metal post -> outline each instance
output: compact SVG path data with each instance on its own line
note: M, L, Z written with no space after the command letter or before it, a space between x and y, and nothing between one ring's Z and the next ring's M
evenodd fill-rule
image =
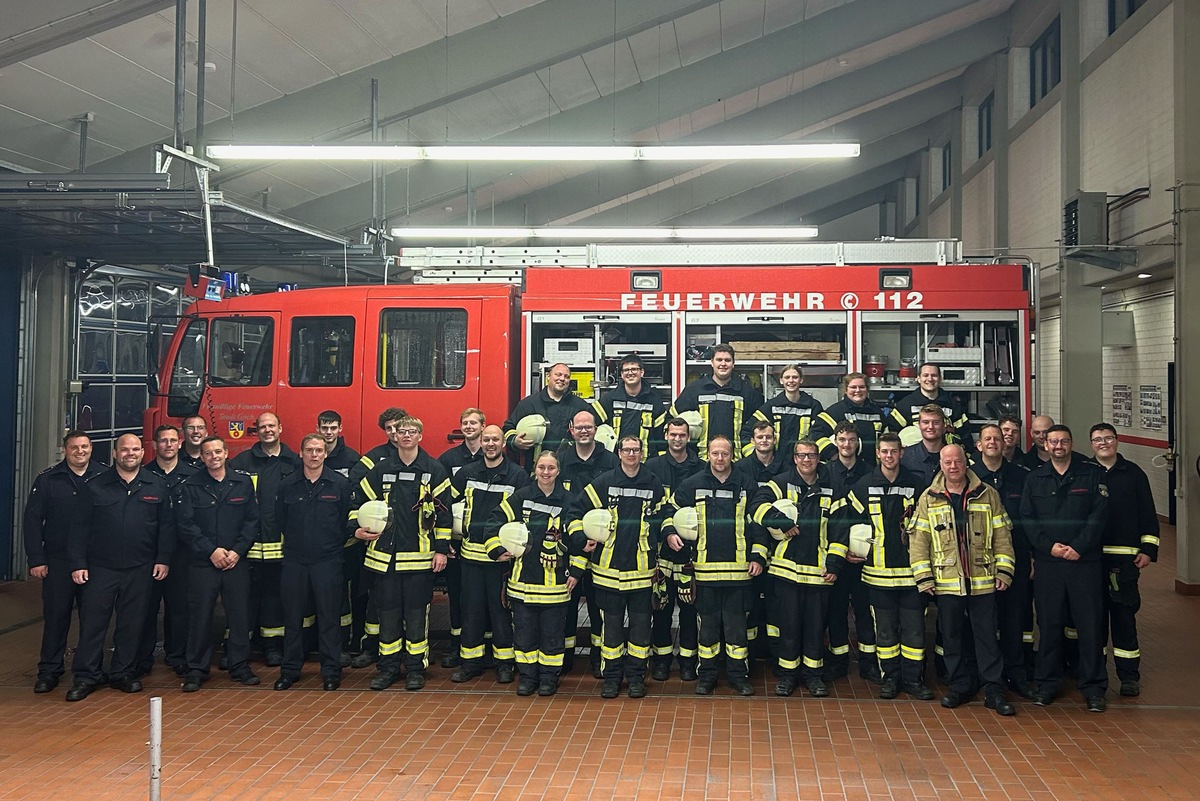
M78 171L82 173L86 172L87 158L88 128L89 124L94 118L94 114L90 111L75 119L79 124L79 158Z
M201 195L205 232L205 238L207 250L207 264L215 267L214 246L213 241L211 207L209 196L209 172L207 168L196 165L197 181Z
M205 86L206 76L206 6L207 0L199 0L198 7L198 27L197 38L196 117L194 152L202 156L204 155L203 143L204 139L205 109L206 90Z
M379 229L380 209L380 166L378 161L371 161L371 227ZM379 138L378 111L378 79L372 78L370 82L370 111L371 139L372 143L377 143Z
M176 52L175 56L174 97L174 137L173 144L175 148L182 150L184 146L185 81L186 73L186 0L175 0L176 14L175 40Z
M149 797L150 801L159 801L161 797L161 756L162 734L162 697L155 696L150 699L150 731L149 750L150 774Z

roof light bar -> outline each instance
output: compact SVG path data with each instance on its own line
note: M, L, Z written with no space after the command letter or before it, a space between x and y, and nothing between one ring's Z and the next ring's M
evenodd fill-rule
M691 228L656 227L546 227L534 228L451 226L435 227L397 227L390 230L393 236L402 240L427 239L562 239L585 240L740 240L763 241L809 239L819 236L817 226L798 225L782 227L731 227Z

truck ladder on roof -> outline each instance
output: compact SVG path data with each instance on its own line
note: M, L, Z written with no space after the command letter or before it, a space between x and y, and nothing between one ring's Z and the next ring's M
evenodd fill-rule
M843 265L930 264L943 265L963 262L962 246L959 240L887 240L866 242L742 243L678 243L592 244L562 247L485 246L433 248L407 248L394 260L401 269L413 273L413 283L483 282L520 283L522 271L527 267L560 266L568 267L713 266Z

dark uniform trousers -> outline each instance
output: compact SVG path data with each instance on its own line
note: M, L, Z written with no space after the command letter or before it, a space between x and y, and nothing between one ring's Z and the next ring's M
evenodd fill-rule
M943 656L951 690L964 695L973 694L981 684L985 692L1001 690L1004 676L1004 664L997 635L997 593L970 596L936 595L939 629L942 635Z
M778 625L775 600L773 596L776 579L765 570L750 580L746 628L751 658L768 660L775 665L778 659Z
M874 623L872 617L868 586L861 582L862 563L847 563L843 567L837 580L829 590L828 603L828 638L831 667L835 668L835 673L848 668L850 649L848 612L853 605L860 672L867 666L875 665L877 660Z
M925 597L914 586L893 588L870 586L869 590L875 625L875 640L881 669L885 679L892 678L906 684L922 681L925 634Z
M698 675L701 680L716 681L719 671L723 644L727 677L732 682L746 679L748 675L748 643L747 618L753 590L750 582L698 582L696 589L696 608L699 619L699 666Z
M304 564L285 559L282 566L280 584L283 601L284 638L281 677L296 679L300 677L305 656L303 623L308 611L315 609L319 652L321 656L321 675L325 678L338 678L342 675L339 657L341 649L340 610L343 581L341 559Z
M401 667L410 672L423 672L428 665L428 616L433 592L434 574L429 570L415 571L397 571L375 574L372 595L378 612L379 628L379 672L401 673Z
M685 666L696 668L698 657L699 629L696 605L680 601L678 591L679 586L676 577L672 575L667 578L667 596L659 609L653 611L652 630L654 661L669 665L675 652L672 631L674 611L678 608L678 661L681 668ZM695 581L693 577L691 586L695 587Z
M518 672L522 678L537 681L558 678L563 664L565 645L564 633L571 602L555 604L528 603L514 598L511 604L513 617L514 643ZM576 603L574 609L579 609Z
M461 642L462 628L462 611L461 604L462 582L462 557L456 556L447 560L446 566L442 573L445 582L450 629L450 643L447 651L452 654L457 652ZM456 551L461 547L461 541L456 541L451 544Z
M47 575L42 581L42 592L44 627L38 669L38 679L59 679L65 671L64 660L71 623L72 609L80 607L82 598L83 586L75 584L71 577L70 561L66 558L48 555L46 559Z
M1056 693L1062 684L1065 630L1070 620L1078 634L1078 687L1085 698L1102 696L1107 692L1108 679L1103 648L1103 568L1099 561L1070 561L1056 559L1038 561L1034 593L1040 637L1034 675L1040 692Z
M514 661L512 613L502 602L502 594L506 582L507 566L497 563L487 563L466 559L462 565L462 587L461 600L463 617L460 653L464 666L479 670L484 657L486 632L490 629L492 654L497 665L513 665Z
M113 636L114 650L108 676L113 682L134 674L137 654L144 618L149 608L153 578L153 565L147 565L117 569L97 566L88 569L89 579L83 586L80 610L80 637L72 668L74 681L96 684L101 680L105 641L114 611L118 620Z
M213 633L213 617L219 595L225 612L228 635L226 649L227 667L230 675L236 677L249 673L250 642L249 637L249 613L251 575L249 565L241 560L233 569L221 570L211 564L192 561L188 580L188 605L189 623L187 649L187 667L189 677L201 677L209 675L214 650Z
M797 672L803 681L821 677L824 664L824 633L832 587L827 585L805 584L775 578L774 596L778 631L778 656L781 675L795 677Z
M344 547L342 562L343 584L341 614L341 628L343 650L356 653L363 649L366 627L369 592L366 588L371 579L364 575L363 564L366 551L366 541L356 540L352 544ZM377 627L377 619L373 620Z
M579 615L578 613L580 600L584 600L588 615L590 633L589 642L589 657L592 664L599 665L602 642L600 619L601 613L596 597L594 585L590 571L585 571L572 593L564 621L564 636L565 664L568 669L573 662L574 650L577 645Z
M279 643L284 634L283 611L281 592L282 559L261 560L248 558L251 586L250 622L256 636L261 638L263 648L275 647L272 642Z
M1140 652L1136 624L1136 615L1140 608L1140 593L1138 583L1140 571L1131 560L1117 562L1108 562L1105 566L1106 587L1104 594L1105 607L1110 629L1115 668L1119 681L1140 681Z
M165 663L173 668L186 666L186 647L188 622L187 603L187 582L190 559L186 548L177 548L173 556L168 575L164 580L152 582L150 601L141 634L136 663L136 674L143 675L150 672L154 664L154 654L158 640L158 609L163 606L163 640Z
M651 616L651 589L619 591L596 587L596 597L600 606L602 623L602 673L605 681L626 679L631 682L644 680L651 646L652 629Z
M1016 558L1015 573L1012 585L997 596L996 601L1000 645L1004 668L1004 678L1011 682L1023 682L1029 679L1032 671L1033 631L1033 582L1030 578L1030 556L1018 554Z

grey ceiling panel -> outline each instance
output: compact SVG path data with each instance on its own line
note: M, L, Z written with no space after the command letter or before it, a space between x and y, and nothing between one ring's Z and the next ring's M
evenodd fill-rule
M9 0L4 5L4 30L0 39L0 68L17 63L102 31L119 26L173 5L173 0L66 0Z

